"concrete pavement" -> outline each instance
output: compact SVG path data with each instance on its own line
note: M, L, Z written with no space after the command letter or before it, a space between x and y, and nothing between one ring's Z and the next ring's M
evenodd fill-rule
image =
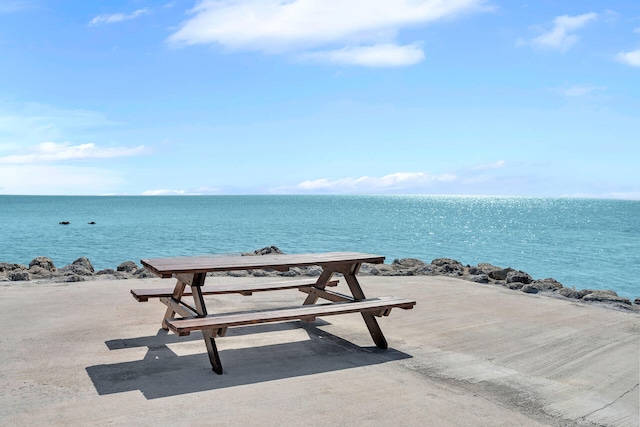
M297 322L234 328L217 341L225 373L220 376L212 373L200 333L180 338L159 329L165 306L156 301L138 303L128 294L131 288L173 286L173 280L154 279L71 283L38 283L0 282L0 319L4 328L0 338L0 425L262 425L323 425L544 426L639 426L640 315L444 277L363 277L359 279L367 295L408 297L418 300L414 310L393 310L390 316L378 320L391 348L385 351L376 349L359 314L326 317L312 326ZM301 303L305 295L297 291L278 291L245 297L233 295L207 298L209 308L232 311ZM207 278L208 282L260 280L255 278Z

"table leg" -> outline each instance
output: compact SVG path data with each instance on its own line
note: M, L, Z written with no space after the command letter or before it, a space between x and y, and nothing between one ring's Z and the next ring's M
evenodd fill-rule
M364 293L355 275L359 271L360 264L354 264L341 271L350 289L355 300L360 300L365 299ZM382 332L374 315L369 313L361 312L364 321L374 341L378 348L384 349L388 348L387 342Z
M186 283L180 279L178 279L172 295L172 298L177 301L180 301L186 287ZM172 319L176 314L174 310L170 307L168 307L165 313L164 317L162 321L162 329L167 330L169 329L166 323L166 319Z
M302 305L307 305L314 304L318 301L319 297L317 293L313 291L314 288L324 290L326 286L331 279L333 275L333 271L331 271L324 269L311 290Z
M202 332L209 358L213 371L220 375L223 371L217 348L215 341L215 337L218 331L209 329L203 329ZM206 273L194 273L193 281L191 285L194 302L196 310L199 316L204 316L208 315L201 288L204 284L206 277Z

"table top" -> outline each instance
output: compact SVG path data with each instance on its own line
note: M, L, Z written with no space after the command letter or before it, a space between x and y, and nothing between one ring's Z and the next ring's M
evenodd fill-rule
M293 267L347 263L365 263L379 264L385 262L383 256L355 252L331 252L325 253L289 254L244 256L238 255L217 255L146 259L141 260L142 265L155 274L164 278L170 277L174 274L257 269L270 269L280 271L286 271Z

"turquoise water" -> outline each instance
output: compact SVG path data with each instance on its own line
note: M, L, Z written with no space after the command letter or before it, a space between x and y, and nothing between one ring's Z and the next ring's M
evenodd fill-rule
M630 298L640 297L640 201L529 198L416 196L261 196L97 197L0 196L0 261L27 264L36 256L48 256L60 267L82 256L88 257L97 269L114 268L123 261L152 257L244 252L274 244L287 253L335 251L358 251L384 255L390 263L394 258L413 257L429 262L434 258L447 257L472 265L482 262L524 270L536 278L553 277L568 287L610 289ZM69 221L70 225L60 225L59 221Z

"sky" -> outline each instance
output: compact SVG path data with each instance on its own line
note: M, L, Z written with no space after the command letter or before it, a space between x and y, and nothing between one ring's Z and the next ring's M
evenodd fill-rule
M427 194L640 199L640 1L620 1L392 0L115 0L107 2L76 0L0 0L0 194L46 195L333 194Z

